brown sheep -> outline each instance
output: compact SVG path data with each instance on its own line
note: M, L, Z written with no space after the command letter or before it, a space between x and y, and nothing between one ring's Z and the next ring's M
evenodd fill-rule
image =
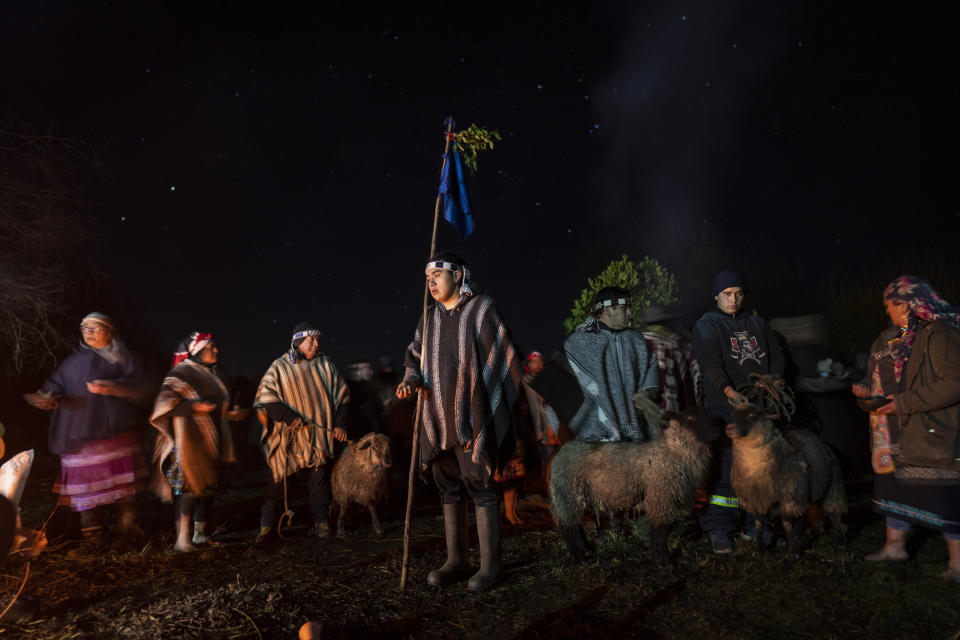
M387 489L387 469L392 465L392 459L389 440L384 434L368 433L359 440L348 445L333 467L331 479L333 499L332 507L339 510L337 522L337 537L345 537L345 517L347 509L352 502L368 507L371 517L373 530L379 537L383 531L377 515L375 505L386 497Z
M551 510L573 559L579 563L585 560L585 547L581 520L585 511L602 512L626 511L638 506L645 514L653 527L650 546L652 557L661 564L669 562L667 538L671 524L678 515L689 513L693 508L697 491L704 481L712 458L709 443L718 437L719 431L705 414L696 410L690 410L670 419L662 437L646 443L573 441L566 443L554 457L550 469Z
M764 515L780 516L787 535L790 553L800 553L799 527L806 512L813 505L820 505L829 518L841 545L846 533L840 518L849 508L837 458L823 440L811 431L796 428L783 432L765 415L754 407L735 410L734 419L726 431L732 442L731 486L738 497L742 508L757 517L757 551L763 553Z

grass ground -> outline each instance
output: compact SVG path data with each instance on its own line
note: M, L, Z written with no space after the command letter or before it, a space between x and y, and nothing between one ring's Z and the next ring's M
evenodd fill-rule
M759 558L751 545L740 544L732 556L716 557L693 520L677 523L669 541L675 557L671 568L654 565L638 536L614 536L579 566L572 564L541 500L521 503L522 525L502 527L506 581L486 594L469 594L461 584L441 591L426 586L426 573L443 562L443 529L436 498L421 486L413 527L408 585L400 591L402 513L387 508L384 538L373 539L365 512L350 512L351 537L324 541L306 537L304 525L290 527L285 540L262 552L251 552L258 497L255 489L232 489L218 503L216 520L218 545L190 554L173 553L169 507L149 502L142 513L148 536L141 548L124 554L110 552L83 560L70 559L57 542L29 566L30 575L16 604L0 622L2 637L54 638L296 638L299 627L308 620L322 622L325 638L572 638L593 634L608 638L957 638L960 634L960 585L939 579L948 557L940 537L916 535L911 543L912 559L899 565L869 565L860 558L883 543L882 522L869 511L869 486L851 487L850 540L844 548L835 547L830 536L814 537L801 557L790 557L782 546ZM24 499L25 526L40 526L52 505L48 483L32 480ZM14 555L4 566L0 580L0 608L5 607L19 588L27 566L24 557Z

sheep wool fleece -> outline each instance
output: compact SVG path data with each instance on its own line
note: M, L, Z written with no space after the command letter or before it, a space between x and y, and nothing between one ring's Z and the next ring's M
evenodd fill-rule
M285 477L305 468L316 468L334 457L333 429L339 408L349 402L349 390L343 377L330 358L324 355L318 355L311 359L292 362L285 355L276 359L264 375L257 390L256 403L261 406L273 403L281 403L302 417L292 424L276 423L270 432L264 434L265 454L274 482L279 482Z
M484 469L486 478L476 478L482 482L488 480L495 470L497 449L511 430L511 408L517 399L523 372L523 360L492 298L484 294L465 295L453 309L447 310L440 304L434 304L427 312L428 316L426 357L423 366L423 384L429 391L423 404L421 441L421 465L425 469L441 452L472 441L469 461L476 470ZM415 330L414 339L407 348L405 359L405 380L420 380L421 322Z
M635 330L612 331L598 321L592 318L575 330L565 341L564 348L568 360L584 393L584 401L569 424L578 439L593 439L609 441L627 440L641 442L655 438L659 432L651 432L633 404L633 395L640 391L659 388L659 369L656 356L650 353L642 334Z

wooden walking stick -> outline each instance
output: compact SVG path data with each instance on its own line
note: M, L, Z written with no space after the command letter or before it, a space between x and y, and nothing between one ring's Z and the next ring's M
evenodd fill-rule
M406 582L409 554L411 521L416 471L419 453L419 432L422 421L422 413L425 391L422 385L418 390L413 432L410 467L408 481L408 492L404 524L403 547L400 588L404 589ZM422 370L427 342L426 335L428 323L427 318L427 310L429 299L429 286L426 282L423 294L420 361ZM438 223L441 199L441 194L438 193L435 204L430 250L428 260L435 254ZM447 127L443 160L441 166L441 176L446 163L452 137L453 121L452 117L448 117L446 121Z

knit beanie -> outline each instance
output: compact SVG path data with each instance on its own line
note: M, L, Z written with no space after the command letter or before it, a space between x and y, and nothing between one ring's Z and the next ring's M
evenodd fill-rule
M741 287L745 293L748 289L742 276L736 271L725 270L718 273L714 279L712 295L716 296L722 291L730 287Z

